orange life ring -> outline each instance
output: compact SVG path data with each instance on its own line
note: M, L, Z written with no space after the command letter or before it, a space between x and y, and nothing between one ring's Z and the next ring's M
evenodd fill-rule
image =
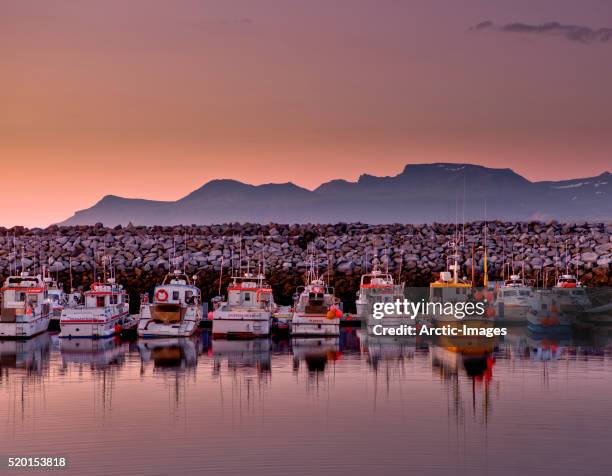
M156 300L160 302L164 302L167 301L169 296L167 291L163 289L159 289L156 293L155 296Z

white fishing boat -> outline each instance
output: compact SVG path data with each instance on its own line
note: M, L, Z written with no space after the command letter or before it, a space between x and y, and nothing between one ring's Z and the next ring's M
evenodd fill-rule
M373 269L371 273L367 273L361 276L359 289L357 293L356 308L358 318L365 322L369 332L375 325L392 326L396 326L411 323L410 317L402 313L385 313L383 318L378 319L374 318L373 311L374 304L392 303L404 300L404 283L395 283L391 274L387 272L383 272L378 268L378 263L374 263Z
M241 276L235 276L227 290L227 297L226 301L219 302L213 312L213 321L212 325L213 337L220 338L250 338L270 335L270 322L272 314L276 309L271 288L266 281L263 274L254 275L248 271Z
M497 290L495 298L495 321L499 323L506 323L525 324L529 314L532 314L537 306L537 297L532 287L528 285L520 275L512 274L508 280L504 281L503 285Z
M114 278L110 278L105 282L96 282L91 285L90 290L84 293L84 304L71 308L64 308L60 320L60 338L101 338L110 337L121 331L121 326L129 314L129 298L122 286L116 283Z
M41 275L31 276L25 271L19 275L10 276L6 279L1 290L2 296L2 302L0 310L0 338L29 338L47 330L50 322L50 306L48 302L48 288Z
M339 305L339 301L335 296L333 287L327 285L325 281L318 275L313 262L311 259L309 270L306 276L306 284L297 288L295 296L294 311L291 326L291 334L295 336L338 336L340 331L340 319L342 315Z
M195 284L195 276L191 279L183 272L177 270L167 275L161 285L155 287L152 303L145 300L141 305L137 332L140 337L186 337L192 335L197 329L203 317L203 312L200 289Z
M557 303L561 311L572 313L579 313L584 311L591 306L590 300L586 292L586 288L579 279L575 275L567 273L559 276L553 288Z
M62 311L67 304L67 296L61 286L50 277L45 276L44 281L48 288L48 300L50 307L50 313L51 321L59 322Z

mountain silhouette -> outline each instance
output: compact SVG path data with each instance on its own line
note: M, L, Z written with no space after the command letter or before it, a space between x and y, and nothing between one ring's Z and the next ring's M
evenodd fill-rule
M606 172L596 177L557 181L532 182L509 169L499 169L469 164L436 163L407 165L399 175L380 177L364 174L355 182L339 179L324 183L311 192L292 183L251 185L234 180L214 180L176 201L162 201L106 196L90 208L79 211L60 225L79 225L101 223L107 226L132 224L140 225L214 224L231 222L282 223L320 223L359 222L375 224L384 223L420 223L466 221L489 219L516 221L535 220L584 221L612 221L612 174Z

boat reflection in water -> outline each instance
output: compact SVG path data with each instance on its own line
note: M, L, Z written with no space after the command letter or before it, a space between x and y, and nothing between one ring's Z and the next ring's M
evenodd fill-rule
M416 348L416 337L411 337L377 336L361 331L359 335L361 346L361 352L367 356L367 363L373 370L377 370L382 362L388 363L393 362L403 363L407 359L414 359Z
M563 356L564 350L571 342L567 339L560 340L558 337L550 336L552 337L544 337L540 338L530 337L527 339L527 343L529 351L529 358L534 361L554 361L561 360Z
M27 340L0 340L0 373L8 373L10 369L15 369L24 370L30 375L42 374L44 368L49 359L51 342L51 338L49 333L43 333Z
M118 367L124 363L127 350L127 346L121 342L117 337L110 339L59 339L59 345L63 366L66 367L70 364L88 364L93 369L102 369L115 366Z
M268 338L252 340L234 340L214 339L212 342L212 350L215 372L219 372L222 364L225 360L229 370L248 369L255 369L258 374L271 372L271 340Z
M291 342L293 354L293 370L298 371L300 367L300 362L304 361L309 372L324 372L328 362L332 362L340 359L340 341L339 337L327 336L329 337L314 337L292 338Z
M534 460L544 475L609 474L609 459L602 458L612 443L612 413L608 404L611 388L612 328L600 336L576 329L568 336L532 336L525 326L508 329L509 334L498 338L442 336L412 339L368 336L366 329L340 328L340 337L323 337L234 341L210 339L210 332L198 332L190 339L141 340L126 344L114 339L60 339L48 332L29 342L0 342L0 446L5 454L37 454L51 443L55 451L70 458L69 474L87 475L112 474L117 467L126 476L149 474L244 474L281 476L303 467L316 474L371 474L374 465L384 461L384 475L423 474L468 474L475 476L533 474Z
M448 383L448 393L449 413L453 416L458 426L464 426L463 419L467 411L462 389L461 381L468 377L471 388L471 407L474 417L481 416L482 422L486 424L492 411L490 385L493 379L493 367L495 363L494 352L496 348L497 339L483 336L438 336L430 346L432 369L438 369L440 377ZM489 323L483 322L482 325L485 329L489 327ZM471 322L470 327L478 326L475 322ZM480 401L480 412L476 409Z
M160 370L176 368L195 368L198 361L198 352L200 341L197 336L178 338L161 338L139 341L138 346L142 364L153 363L154 370Z

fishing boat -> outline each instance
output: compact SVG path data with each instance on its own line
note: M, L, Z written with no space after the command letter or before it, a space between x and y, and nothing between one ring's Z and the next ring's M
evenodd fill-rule
M48 300L50 307L50 315L51 323L59 323L62 311L68 302L67 295L59 284L50 277L45 276L44 281L48 289Z
M212 331L215 338L251 338L270 335L270 319L276 308L273 297L273 293L262 272L256 275L248 271L239 276L234 276L230 285L227 289L227 299L216 303L213 315Z
M590 300L586 292L586 288L575 275L567 273L559 276L553 288L553 293L555 294L556 300L561 311L573 313L583 312L591 306Z
M48 298L50 306L50 313L51 317L50 328L54 330L58 330L62 312L64 308L76 307L82 303L83 296L81 292L72 287L72 261L70 261L70 284L71 288L70 293L66 293L63 286L57 279L53 279L47 269L43 268L43 278L48 287Z
M88 291L84 292L84 304L75 307L63 309L60 320L60 338L103 338L110 337L121 331L121 327L124 321L129 315L129 298L122 286L116 283L112 277L103 282L94 282Z
M497 290L495 297L495 322L502 323L526 324L528 315L534 312L534 309L537 305L536 295L533 290L520 275L513 274Z
M448 325L460 327L474 327L478 328L493 327L494 323L493 319L494 311L492 304L493 295L490 291L487 270L487 252L485 247L484 256L484 290L478 290L473 287L473 281L459 275L460 269L457 245L453 244L453 254L448 257L446 271L440 272L438 279L430 284L429 305L433 310L428 314L436 325ZM457 314L461 303L465 307L468 302L484 301L482 308L485 312L475 311L461 315ZM472 275L474 272L474 265L472 265Z
M433 310L430 314L434 321L447 323L457 321L457 318L452 314L442 312L446 304L455 304L459 302L467 302L471 297L473 293L472 283L464 278L460 278L459 273L460 267L458 263L458 255L454 254L450 258L452 262L447 263L447 270L440 272L438 277L434 282L430 283L429 296L429 301Z
M561 309L557 293L553 290L548 289L538 291L538 305L534 312L528 315L528 330L537 334L541 333L546 334L562 334L571 332L572 316Z
M165 277L161 285L155 287L152 302L148 302L148 299L141 303L140 314L137 332L140 337L184 337L191 336L197 329L203 317L203 312L200 289L195 285L196 277L190 279L185 273L175 269Z
M25 271L19 275L9 276L5 281L1 290L2 300L0 311L0 338L29 338L47 330L50 322L50 307L48 301L48 287L41 275L31 276Z
M297 288L294 298L294 308L291 333L295 336L339 336L340 320L342 313L339 300L335 296L333 287L327 285L322 277L318 275L312 259L306 278L306 284Z
M382 272L379 267L375 261L372 272L361 275L359 290L357 293L356 308L358 318L365 322L369 332L375 325L392 326L404 325L411 317L397 312L389 313L385 313L384 317L376 320L373 316L373 306L377 303L393 303L397 301L403 301L404 297L404 283L395 283L391 274L387 272Z

